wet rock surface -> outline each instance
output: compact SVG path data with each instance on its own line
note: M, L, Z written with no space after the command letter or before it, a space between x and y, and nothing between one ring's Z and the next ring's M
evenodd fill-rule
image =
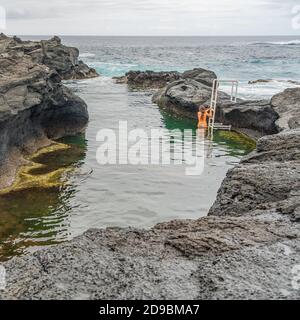
M74 94L66 87L61 82L62 69L57 70L47 64L40 63L40 43L24 42L17 38L11 38L1 35L0 40L0 152L0 169L1 175L0 188L9 185L13 180L18 163L14 163L10 157L11 153L19 153L19 159L22 153L31 153L40 147L51 143L50 139L54 139L80 132L85 128L88 120L88 115L86 103ZM49 41L59 43L58 39ZM66 60L70 59L68 54Z

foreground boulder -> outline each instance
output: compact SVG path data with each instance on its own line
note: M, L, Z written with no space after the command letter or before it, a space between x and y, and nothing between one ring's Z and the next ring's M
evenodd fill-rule
M72 135L83 130L88 122L88 115L86 103L74 94L66 87L61 84L61 77L57 71L45 64L37 63L32 56L32 51L27 54L22 42L17 39L13 39L1 36L0 41L0 152L0 188L10 185L13 181L17 167L24 162L23 155L34 151L43 146L50 144L52 139L56 139L66 135ZM13 50L13 45L17 46Z
M91 230L69 242L37 252L31 255L16 258L4 264L7 272L7 290L0 292L0 299L179 299L299 299L299 292L291 286L291 272L294 266L300 263L298 252L300 241L299 229L291 223L272 221L260 217L256 219L244 218L224 218L210 217L192 221L175 221L159 225L149 231L124 229Z
M126 229L91 230L69 242L37 252L31 255L15 258L4 264L7 274L7 291L0 291L0 299L93 299L97 300L118 299L279 299L300 299L299 291L293 290L290 276L293 265L300 263L300 257L296 253L299 248L300 231L297 227L287 223L260 219L211 217L193 221L175 221L158 225L149 231Z
M0 292L0 299L196 299L300 299L300 293L293 283L293 269L300 264L299 191L299 130L293 130L260 139L256 152L243 160L241 164L231 171L221 187L218 198L208 217L192 221L175 221L160 224L149 230L111 228L104 230L91 230L69 242L41 250L32 254L10 260L4 264L7 272L7 287L5 291Z

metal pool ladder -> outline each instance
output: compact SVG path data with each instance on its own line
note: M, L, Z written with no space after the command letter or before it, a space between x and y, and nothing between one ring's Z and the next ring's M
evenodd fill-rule
M219 89L220 84L223 83L231 83L232 87L231 88L231 102L232 102L236 103L237 101L238 90L239 82L236 80L221 80L215 79L213 82L212 93L211 97L210 110L210 114L212 114L213 115L209 118L208 127L210 133L213 134L213 130L217 129L222 130L231 130L232 125L225 125L221 123L215 123L215 119L217 104Z

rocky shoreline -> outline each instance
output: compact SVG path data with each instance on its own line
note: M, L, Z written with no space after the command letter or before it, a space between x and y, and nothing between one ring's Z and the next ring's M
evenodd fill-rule
M198 68L181 73L177 72L130 71L123 77L119 78L118 83L126 83L131 90L150 90L154 91L152 100L162 109L175 116L188 118L197 120L197 113L200 105L210 106L213 79L217 79L217 75L212 71ZM266 135L275 134L287 127L286 121L294 122L289 126L296 129L299 125L299 116L298 105L300 97L300 88L291 88L274 96L271 100L246 100L238 99L237 103L231 103L229 95L221 91L219 95L216 121L232 126L234 130L244 133L256 140Z
M61 83L63 79L83 79L97 76L97 72L78 60L79 53L77 49L64 46L59 38L55 37L50 40L37 42L31 41L22 41L16 37L10 38L1 33L0 38L0 137L1 141L0 148L0 172L1 176L0 189L9 186L13 181L18 167L25 162L24 155L32 153L41 147L51 144L52 140L67 135L71 135L83 131L88 121L88 113L86 103Z
M111 228L104 230L91 230L67 243L47 248L29 255L13 259L4 264L8 275L8 286L5 292L0 293L0 299L192 299L300 299L300 292L292 286L293 268L300 264L300 201L299 194L300 170L299 151L300 129L284 131L276 135L266 136L259 141L257 151L248 156L236 167L229 172L221 187L215 203L211 209L208 217L197 220L175 221L160 224L149 230Z
M219 117L244 129L251 130L263 137L258 141L256 151L244 158L239 165L229 171L220 189L216 200L207 217L197 220L173 221L160 224L149 230L110 228L103 230L91 230L69 242L46 248L32 254L12 259L4 264L7 271L7 290L0 292L0 299L211 299L300 299L300 291L293 287L293 269L300 264L300 128L299 123L300 89L288 89L270 101L256 102L240 101L234 105L229 102L227 94L221 94ZM138 78L138 88L157 88L154 99L160 107L172 113L188 116L194 115L196 105L207 102L210 96L209 85L215 76L211 71L204 72L199 68L181 75L164 75L162 80L152 73L132 75L132 79Z

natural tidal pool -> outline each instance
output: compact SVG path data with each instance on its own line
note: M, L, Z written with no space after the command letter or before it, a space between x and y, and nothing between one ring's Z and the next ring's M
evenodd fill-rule
M111 226L124 227L128 226L148 228L160 222L176 219L193 219L205 216L215 199L218 190L228 170L255 147L254 143L245 137L233 132L217 131L212 140L204 139L205 151L204 172L199 176L186 176L184 166L166 165L100 165L95 158L99 144L96 140L97 131L104 128L117 130L120 120L128 121L128 129L141 128L148 130L155 128L162 128L167 130L180 129L195 129L196 122L175 118L160 111L156 105L151 102L151 93L130 92L125 85L117 85L109 78L102 77L97 79L67 83L70 87L87 102L90 115L90 121L85 133L77 136L64 138L51 146L43 149L28 159L32 162L27 166L20 169L17 180L12 187L0 193L0 260L5 260L45 245L55 244L72 238L91 228L103 228Z

